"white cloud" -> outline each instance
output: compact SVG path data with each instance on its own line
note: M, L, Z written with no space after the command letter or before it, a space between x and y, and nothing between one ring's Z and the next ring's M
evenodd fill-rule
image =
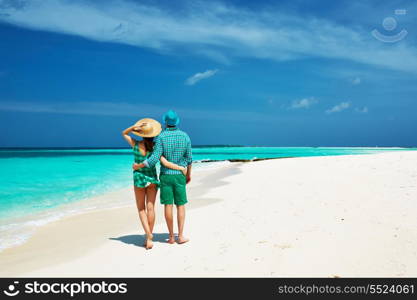
M313 105L314 104L318 102L317 100L311 97L309 98L304 98L300 100L297 100L293 101L290 107L292 109L303 109L301 108L307 109Z
M402 71L417 72L417 53L415 45L408 44L407 39L389 46L373 38L366 26L347 27L328 20L287 13L275 9L254 11L214 2L189 2L178 12L161 7L142 4L133 1L29 0L12 1L0 0L0 21L22 27L74 35L98 41L119 43L148 48L167 54L175 53L201 55L226 63L237 57L244 57L268 59L280 61L309 57L321 57L348 60Z
M351 106L351 103L349 102L341 102L341 103L336 105L329 109L325 111L328 114L339 112L340 112L347 109Z
M359 85L361 82L361 78L357 77L353 79L352 80L352 84L355 85Z
M204 72L200 73L197 73L187 79L185 82L186 85L193 85L200 81L200 80L209 78L216 74L219 71L216 69L214 70L208 70Z
M355 111L359 113L363 113L364 114L369 112L367 111L369 111L367 106L362 107L364 108L356 108Z

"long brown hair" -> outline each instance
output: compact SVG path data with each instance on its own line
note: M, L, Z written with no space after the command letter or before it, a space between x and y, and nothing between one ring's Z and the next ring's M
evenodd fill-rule
M154 143L154 138L152 137L144 137L143 139L146 152L151 152L153 151Z

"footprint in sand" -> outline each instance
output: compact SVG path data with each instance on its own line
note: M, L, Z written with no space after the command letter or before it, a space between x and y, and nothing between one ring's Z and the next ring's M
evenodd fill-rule
M219 248L220 249L219 254L220 255L221 255L228 252L228 245L226 244L221 244Z
M291 245L285 244L281 245L275 244L274 247L280 248L282 250L288 249L292 247Z

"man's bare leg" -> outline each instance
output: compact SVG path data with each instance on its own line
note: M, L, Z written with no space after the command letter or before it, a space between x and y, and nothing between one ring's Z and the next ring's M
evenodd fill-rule
M171 204L167 205L166 204L164 208L165 218L169 232L169 238L168 243L172 244L175 243L175 239L173 225L173 205Z
M178 241L177 239L178 244L182 244L188 242L189 240L189 239L184 237L183 232L185 220L185 205L180 205L178 206L177 207L177 212L178 230Z

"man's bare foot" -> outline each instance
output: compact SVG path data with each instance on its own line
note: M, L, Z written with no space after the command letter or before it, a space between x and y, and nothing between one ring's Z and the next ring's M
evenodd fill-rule
M175 242L175 236L169 236L169 238L167 242L167 243L172 244L176 243Z
M177 242L179 244L183 244L188 242L189 240L188 238L182 237L178 237Z

